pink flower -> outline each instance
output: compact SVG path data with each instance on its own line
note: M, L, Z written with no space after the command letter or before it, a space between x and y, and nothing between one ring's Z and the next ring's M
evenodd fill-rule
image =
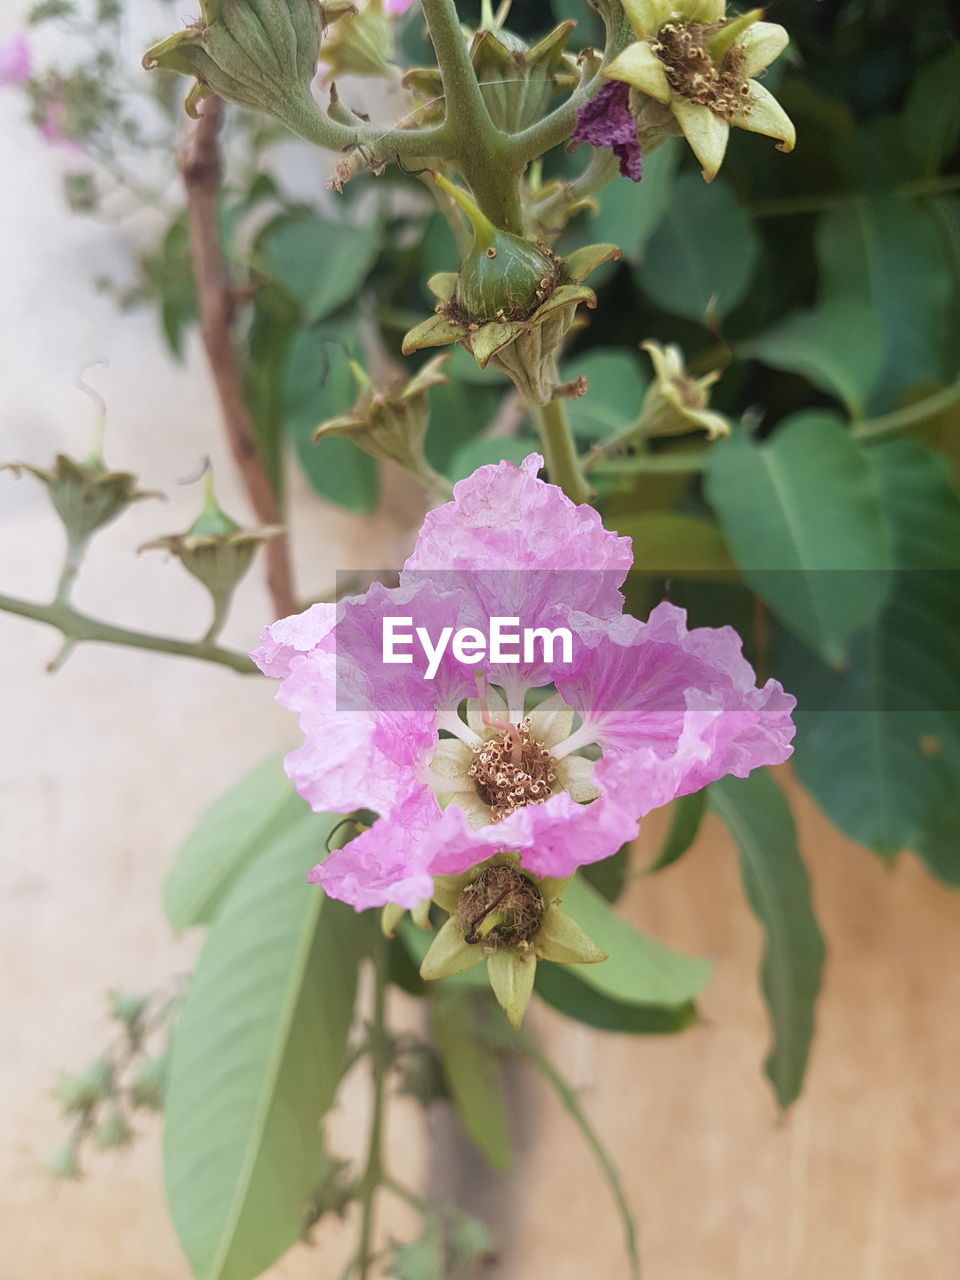
M298 790L316 810L340 812L368 809L380 815L369 828L310 873L329 893L362 909L391 902L408 908L432 894L432 876L463 872L499 851L518 851L522 865L538 876L567 876L579 866L608 857L634 836L645 813L727 774L744 776L757 766L780 763L790 755L795 701L772 679L760 689L731 628L688 630L684 611L664 602L643 622L624 614L620 588L631 564L630 541L605 530L593 508L574 505L559 489L536 478L543 459L531 454L519 468L505 462L481 468L454 489L454 500L427 516L397 588L372 587L365 595L314 608L266 628L254 657L265 673L282 679L278 701L299 713L305 743L287 758L287 769ZM465 626L488 632L491 618L518 619L520 628L566 628L572 640L568 654L560 642L513 662L477 662L439 646L441 634ZM384 626L408 636L402 664L383 662ZM412 626L422 627L433 652L412 642Z
M31 55L28 41L22 36L15 36L0 47L0 86L21 86L28 80L31 70Z
M390 15L401 15L407 12L414 4L416 0L385 0L384 11Z

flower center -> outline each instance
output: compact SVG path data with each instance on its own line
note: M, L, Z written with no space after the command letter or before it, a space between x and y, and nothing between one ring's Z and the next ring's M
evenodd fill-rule
M687 100L707 107L716 115L729 122L736 113L750 113L752 105L749 83L743 72L746 55L743 48L734 44L726 53L719 67L713 62L706 42L723 24L707 26L700 24L667 24L652 38L651 47L665 67L667 79L672 89Z
M503 944L519 950L526 950L539 928L545 908L544 900L532 881L511 866L498 865L484 868L473 882L462 891L457 907L457 916L468 944L482 943L493 948Z
M499 822L521 807L530 804L543 804L550 798L556 777L556 761L542 743L532 737L526 720L519 725L475 746L468 772L482 801L490 807L491 822Z

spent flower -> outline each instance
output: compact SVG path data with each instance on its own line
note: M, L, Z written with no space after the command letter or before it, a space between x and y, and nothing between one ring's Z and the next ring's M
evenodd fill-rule
M699 378L692 377L686 369L682 350L675 343L664 347L650 339L641 345L651 358L655 376L645 394L640 413L640 433L649 436L667 436L681 434L698 429L705 430L711 440L730 435L730 423L723 415L709 408L709 390L720 377L719 371L713 371Z
M763 9L754 9L735 17L726 16L726 0L621 0L637 38L603 70L606 78L625 83L667 109L694 151L709 182L718 172L725 154L731 126L777 138L779 150L791 151L795 144L795 128L776 98L755 78L781 54L790 39L782 26L762 21Z

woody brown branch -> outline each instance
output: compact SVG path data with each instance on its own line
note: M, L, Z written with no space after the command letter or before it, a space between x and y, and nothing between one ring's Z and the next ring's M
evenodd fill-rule
M216 96L204 100L203 113L189 131L180 158L180 171L186 194L192 264L202 336L230 448L258 521L264 525L282 524L281 513L264 468L257 443L255 427L243 393L243 384L232 328L236 299L220 238L217 202L221 178L221 164L218 139L224 105ZM277 616L286 616L296 610L287 536L282 535L266 543L267 583Z

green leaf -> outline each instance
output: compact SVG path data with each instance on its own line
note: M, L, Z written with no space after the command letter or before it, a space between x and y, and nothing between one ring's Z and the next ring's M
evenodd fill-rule
M764 1066L781 1108L787 1108L800 1094L813 1032L815 1003L819 991L825 948L812 908L806 871L797 847L795 830L789 806L780 788L766 770L755 770L747 779L726 778L709 786L709 805L729 829L738 850L745 889L750 905L766 936L760 977L772 1024L773 1042Z
M165 1130L165 1167L168 1198L179 1238L197 1280L253 1280L300 1238L305 1205L315 1185L322 1156L318 1124L333 1100L342 1071L354 1003L360 916L306 883L307 870L323 855L324 840L340 817L307 815L281 835L244 871L218 913L186 994L174 1036Z
M427 986L433 1038L458 1115L467 1135L494 1168L509 1169L513 1159L511 1138L498 1058L477 1022L481 1007L463 994L440 989L438 983Z
M280 757L272 757L260 764L206 810L178 852L164 884L165 911L171 927L176 931L211 922L237 878L261 851L308 812L306 804L296 793L283 771Z
M379 219L367 224L355 222L336 222L315 213L278 218L265 229L258 246L263 254L265 272L285 289L289 296L301 304L307 321L315 322L329 316L358 295L379 254L382 237L382 226Z
M925 175L932 176L938 173L942 164L950 158L956 149L960 132L960 47L955 44L942 55L930 63L916 76L909 93L904 113L904 119L912 149L921 161Z
M633 572L638 574L728 580L737 578L737 570L720 529L709 521L673 512L644 512L617 520L617 533L632 538L634 551Z
M955 811L960 788L960 566L960 501L951 489L946 461L913 442L899 441L873 447L868 454L893 529L898 572L884 612L852 639L847 669L834 673L794 645L778 646L776 672L798 699L798 734L793 762L796 774L842 831L880 854L892 855L906 847L916 849L936 874L952 883L960 877L960 846L944 819Z
M600 206L597 215L587 221L579 238L582 243L602 242L616 244L622 249L625 259L632 264L641 261L651 237L663 221L671 205L677 167L682 151L669 139L645 159L644 175L640 186L626 179L614 179L595 198Z
M446 473L457 454L492 421L500 404L501 390L495 387L451 380L449 384L432 387L430 394L430 424L426 440L426 455L431 464L442 474Z
M609 902L616 902L623 892L626 883L629 866L630 845L625 845L611 856L581 868L581 875Z
M676 181L670 212L652 238L642 263L637 270L637 279L646 294L665 311L703 324L712 303L712 314L721 319L730 313L745 297L759 262L760 241L751 219L722 180L708 185L692 174L684 174Z
M567 401L568 418L575 434L584 440L599 440L618 432L638 416L648 382L636 358L628 352L614 348L593 348L583 355L574 357L563 366L561 373L563 380L572 381L582 375L587 378L588 390L584 396Z
M772 328L739 345L737 349L740 357L755 359L774 368L800 374L814 386L840 399L853 417L864 417L871 390L878 377L883 356L883 337L877 317L869 305L857 299L837 298L812 310L794 313Z
M795 415L779 426L769 441L756 445L742 433L712 449L708 464L707 493L742 575L782 622L832 663L843 661L847 641L855 630L877 614L888 592L892 553L889 529L881 510L879 494L864 453L840 423L829 415L812 412Z
M647 869L648 874L661 871L674 863L687 852L698 834L706 807L707 791L703 790L678 797L670 803L671 822L667 834L655 859Z
M635 1005L662 1006L685 1006L702 991L709 979L712 964L705 959L684 955L642 934L615 912L602 896L579 876L575 876L564 889L561 901L564 910L577 922L592 941L608 954L608 959L598 964L571 967L571 971L578 980L611 999Z
M375 460L344 437L327 437L314 444L313 432L320 423L349 410L357 398L358 390L349 366L356 333L351 328L338 325L334 327L303 330L296 335L289 353L286 375L288 408L287 425L300 466L315 492L329 501L347 509L367 514L376 509L379 493L379 478Z
M887 193L870 198L845 201L819 218L816 231L816 246L820 272L820 299L826 304L843 298L873 309L882 335L882 360L869 405L871 412L883 412L898 405L905 392L921 383L934 382L953 371L944 367L942 337L951 295L951 283L936 225L922 206L901 193Z
M672 1006L634 1004L611 999L578 979L578 970L545 962L538 964L534 990L547 1003L567 1017L598 1029L631 1034L673 1034L694 1025L698 1019L693 1002Z

